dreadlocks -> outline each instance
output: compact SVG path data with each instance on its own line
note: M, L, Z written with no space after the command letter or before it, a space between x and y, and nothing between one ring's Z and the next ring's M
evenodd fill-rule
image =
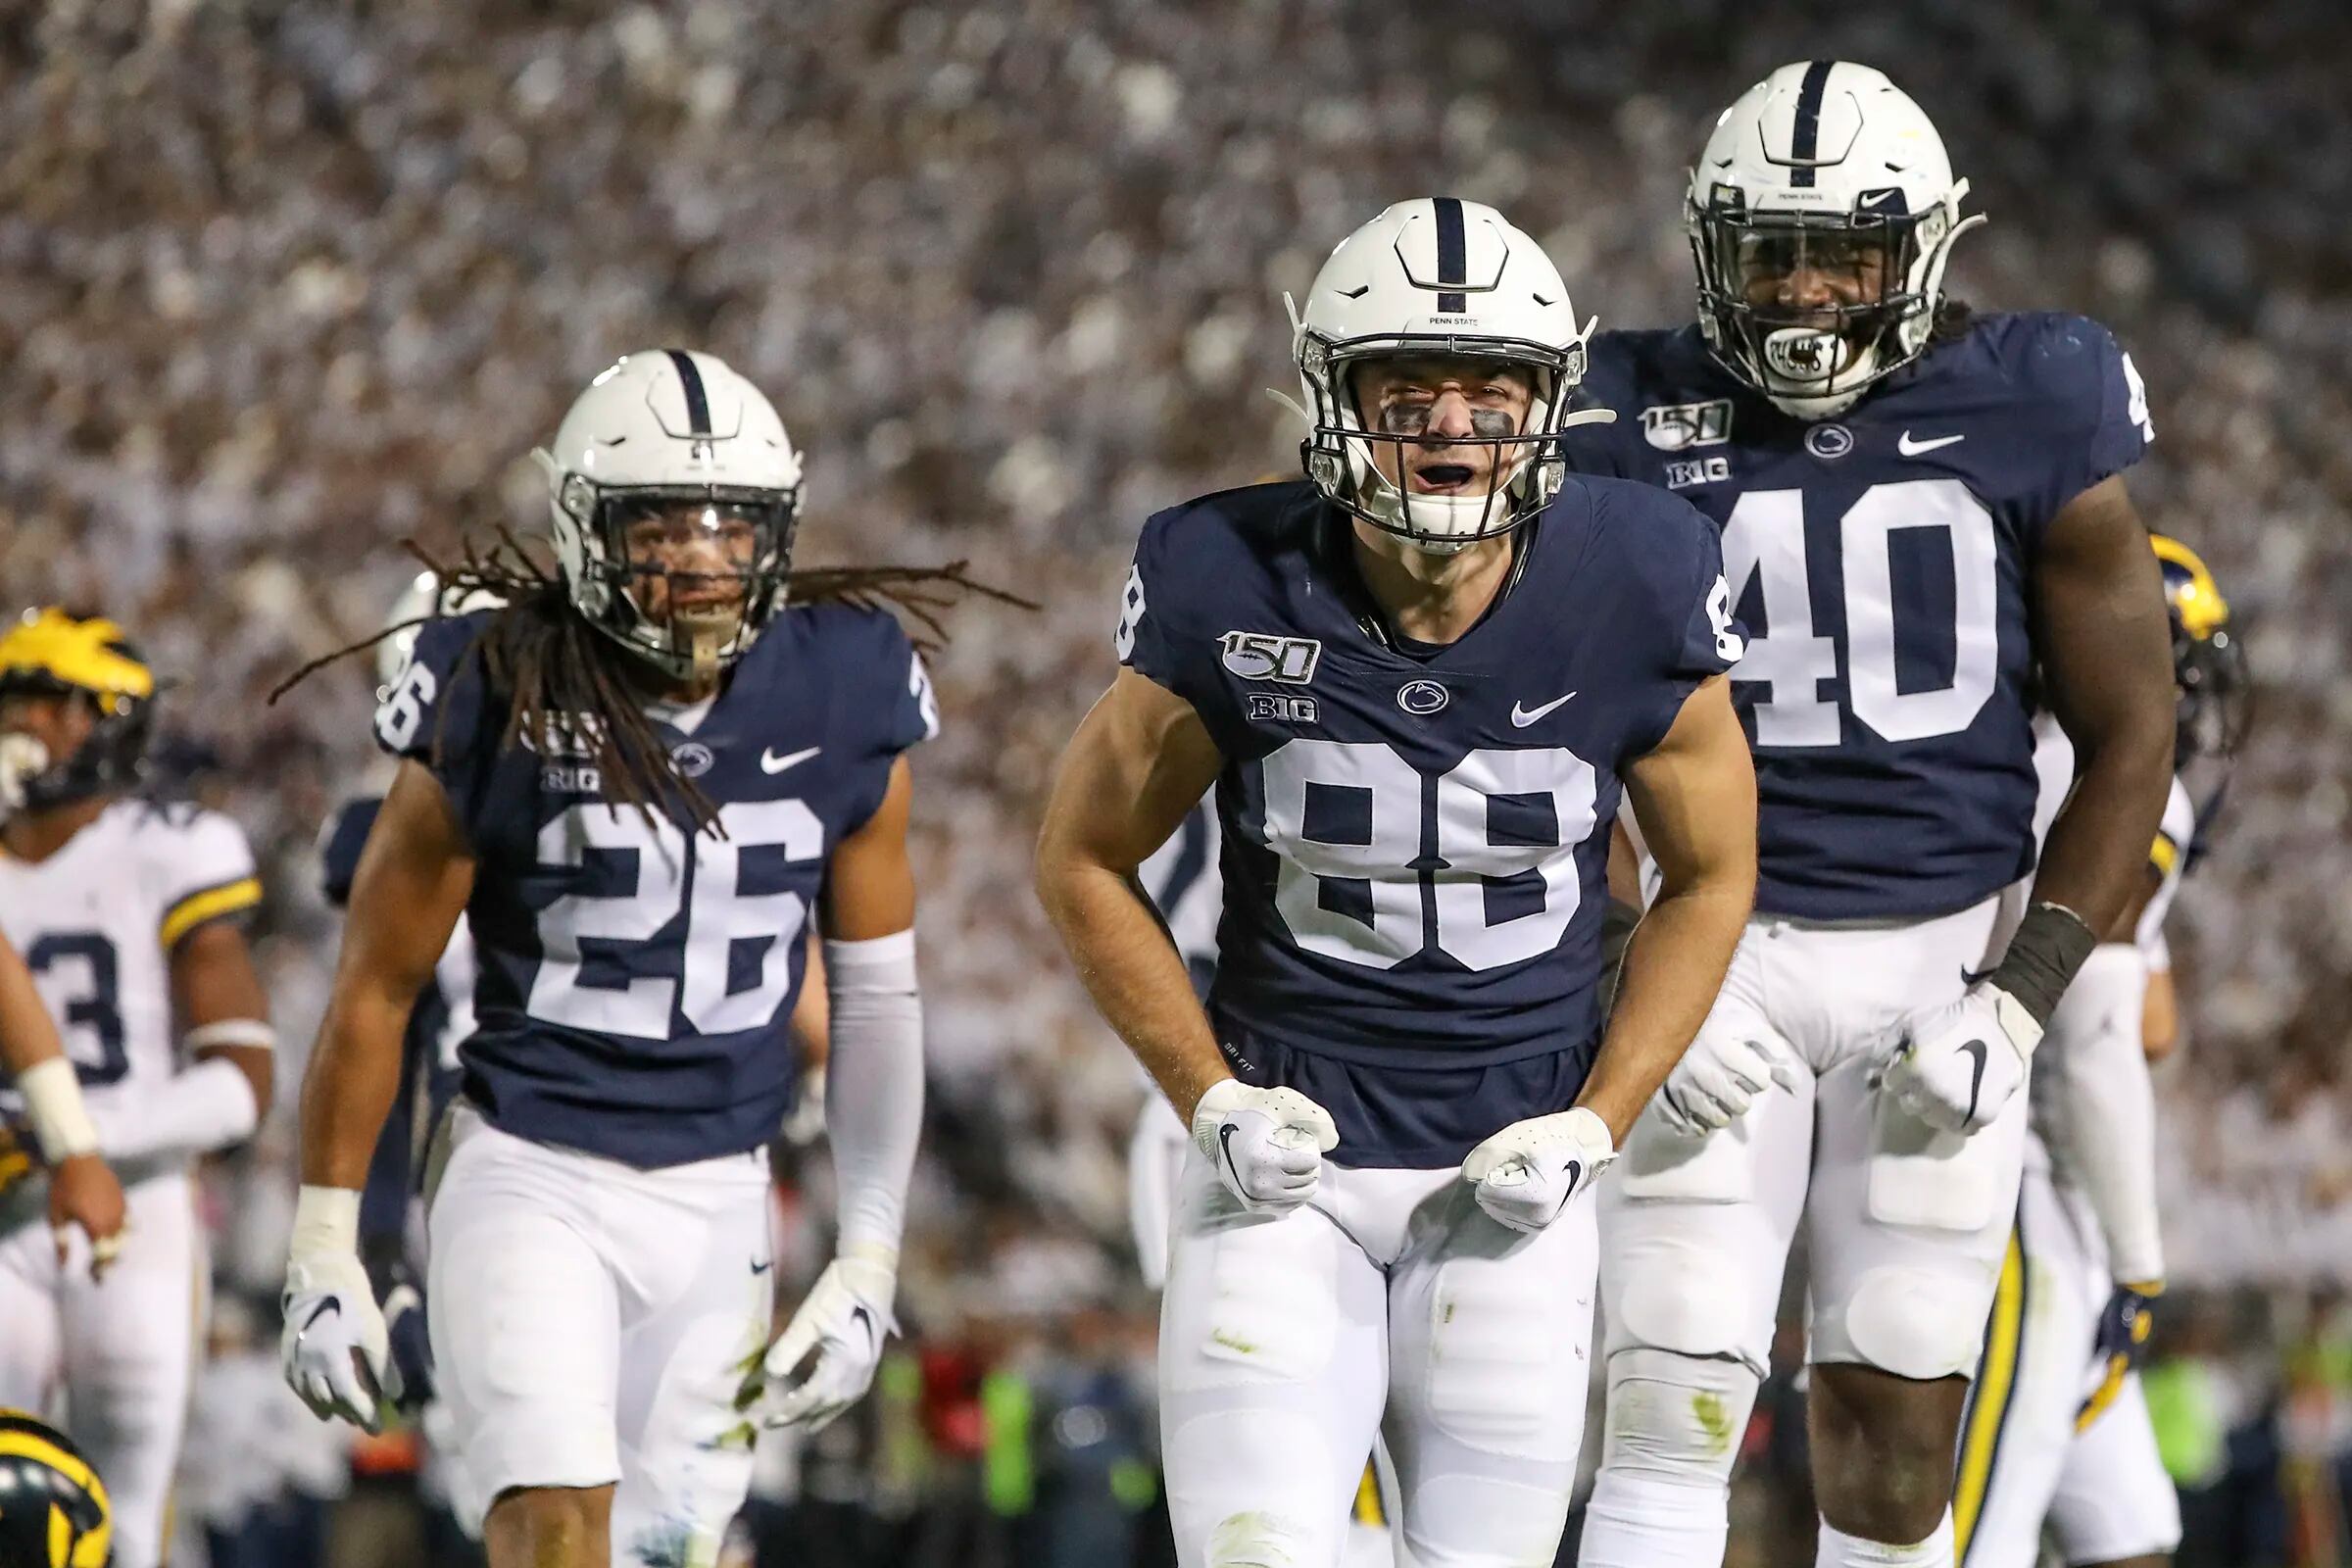
M478 658L490 690L507 693L509 706L502 744L553 754L561 748L581 752L597 769L611 800L648 814L675 815L681 808L696 831L718 831L716 807L694 780L680 773L644 709L645 694L633 683L631 659L574 610L561 575L534 559L503 525L488 548L468 540L456 563L437 562L412 540L404 548L438 578L450 599L477 592L504 601L479 628L460 663ZM1036 604L969 577L963 561L941 567L837 567L802 569L791 577L792 601L895 608L921 628L910 636L918 650L933 651L945 640L944 614L962 596L976 595L1031 611ZM397 624L300 666L270 693L271 704L315 672L430 619L429 615ZM449 704L435 717L433 755L439 761Z

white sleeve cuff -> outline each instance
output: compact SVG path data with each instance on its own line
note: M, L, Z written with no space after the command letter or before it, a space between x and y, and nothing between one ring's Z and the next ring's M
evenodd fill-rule
M116 1162L147 1156L202 1153L239 1142L254 1133L261 1115L250 1079L233 1061L217 1058L197 1063L149 1093L108 1097L90 1107L103 1153Z
M2165 1262L2156 1200L2154 1094L2140 1037L2146 967L2139 952L2128 943L2098 945L2070 984L2053 1017L2041 1053L2058 1075L2058 1102L2046 1132L2062 1169L2083 1190L2105 1235L2112 1277L2120 1283L2146 1284L2164 1280Z

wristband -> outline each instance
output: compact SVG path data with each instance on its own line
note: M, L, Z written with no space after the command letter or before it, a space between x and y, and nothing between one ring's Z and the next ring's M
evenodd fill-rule
M2098 943L2095 935L2077 913L2059 905L2042 901L2032 906L2010 941L2001 961L1984 977L2015 999L2039 1026L2046 1027L2066 989Z
M358 1190L306 1184L300 1187L289 1245L289 1255L295 1259L322 1254L349 1254L356 1257L358 1250L358 1227L361 1194Z
M241 1048L274 1051L279 1043L274 1029L263 1019L238 1018L218 1021L191 1029L182 1038L183 1048L192 1054L209 1049Z
M101 1142L84 1105L74 1069L69 1060L59 1056L45 1059L17 1074L17 1086L24 1098L27 1119L31 1123L44 1162L53 1167L79 1155L96 1152Z

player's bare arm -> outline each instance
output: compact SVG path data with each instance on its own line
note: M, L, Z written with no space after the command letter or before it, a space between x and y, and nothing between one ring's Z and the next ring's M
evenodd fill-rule
M99 1154L100 1139L84 1105L74 1072L22 958L5 940L0 940L0 1065L25 1101L25 1110L43 1161L49 1165L48 1216L64 1258L66 1227L78 1225L93 1243L93 1274L111 1261L125 1225L125 1204L120 1182Z
M285 1299L290 1329L284 1348L289 1382L321 1419L338 1417L375 1431L392 1375L385 1326L358 1253L358 1200L377 1138L396 1093L405 1028L417 994L431 975L470 894L475 864L444 790L428 770L413 760L402 761L357 868L337 973L303 1087L300 1134L302 1186L293 1226Z
M1580 1102L1599 1113L1619 1145L1703 1022L1721 984L1753 903L1756 874L1756 788L1748 744L1730 700L1728 676L1705 681L1686 702L1663 742L1626 770L1628 798L1663 878L1661 890L1629 943L1614 1007Z
M403 1032L417 994L429 979L470 894L475 864L441 784L420 763L402 761L359 863L332 991L303 1084L301 1106L301 1174L304 1185L359 1190L397 1087Z
M1327 1111L1297 1090L1247 1085L1230 1073L1179 952L1141 889L1137 868L1167 840L1219 774L1222 756L1191 704L1131 669L1122 669L1075 733L1057 771L1049 801L1036 864L1036 889L1096 1005L1152 1078L1206 1152L1212 1152L1221 1182L1246 1208L1288 1208L1311 1198L1319 1181L1320 1155L1337 1145L1339 1134Z
M1213 782L1223 760L1197 712L1186 701L1133 670L1122 670L1079 726L1062 758L1049 797L1036 858L1036 890L1099 1009L1189 1124L1202 1093L1231 1076L1184 964L1135 880L1137 867L1170 836Z
M893 762L884 798L867 822L840 842L829 863L820 920L823 937L834 942L873 940L908 930L914 921L915 885L906 848L912 798L911 772L904 756Z
M2163 815L2175 745L2175 697L2165 598L2148 538L2120 477L2110 475L2077 496L2051 520L2034 566L2034 635L2049 705L2077 751L2077 784L2046 838L2028 909L1997 964L1961 1001L1908 1023L1891 1059L1887 1086L1930 1124L1964 1133L1983 1127L2024 1081L2025 1066L2064 994L2105 931L2125 915ZM1963 1067L1954 1047L1997 1038L2010 1048Z
M2141 883L2149 846L2158 833L2173 768L2176 707L2167 615L2161 583L2146 532L2119 474L2103 480L2070 502L2051 522L2035 565L2035 641L2045 676L2047 702L2077 749L2077 787L2049 831L2034 889L2033 900L2071 909L2091 932L2107 930L2122 916Z

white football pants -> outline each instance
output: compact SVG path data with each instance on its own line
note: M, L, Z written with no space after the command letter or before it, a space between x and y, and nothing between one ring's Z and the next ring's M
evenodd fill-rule
M2078 1416L2106 1381L2091 1352L2099 1315L2112 1291L2106 1252L2092 1208L2081 1192L2053 1184L2046 1157L2035 1151L2027 1165L2012 1245L2001 1274L1961 1444L1954 1511L1957 1544L1965 1568L2031 1568L2039 1558L2045 1529L2067 1564L2088 1564L2172 1553L2181 1536L2177 1493L2163 1465L2138 1377L2132 1374L2105 1396L2089 1425L2077 1431Z
M519 1488L618 1486L611 1514L614 1565L707 1568L749 1488L756 1418L741 1401L756 1392L770 1324L772 1275L767 1164L758 1152L651 1171L508 1135L463 1104L452 1115L450 1155L430 1198L427 1309L438 1390L447 1406L468 1489L485 1514L503 1494Z
M47 1223L37 1218L14 1228L0 1242L0 1404L55 1417L99 1472L109 1492L114 1517L114 1568L154 1568L163 1560L172 1488L198 1362L201 1327L206 1318L209 1269L190 1178L178 1171L138 1182L126 1190L130 1232L102 1283L90 1280L88 1244L78 1231L62 1269Z
M1596 1255L1593 1204L1582 1197L1544 1233L1522 1236L1486 1217L1457 1170L1355 1169L1325 1163L1314 1202L1281 1215L1243 1211L1196 1150L1180 1177L1159 1347L1164 1467L1181 1568L1334 1568L1340 1561L1367 1454L1382 1436L1396 1467L1401 1554L1424 1568L1515 1568L1551 1561L1569 1503L1583 1432Z

